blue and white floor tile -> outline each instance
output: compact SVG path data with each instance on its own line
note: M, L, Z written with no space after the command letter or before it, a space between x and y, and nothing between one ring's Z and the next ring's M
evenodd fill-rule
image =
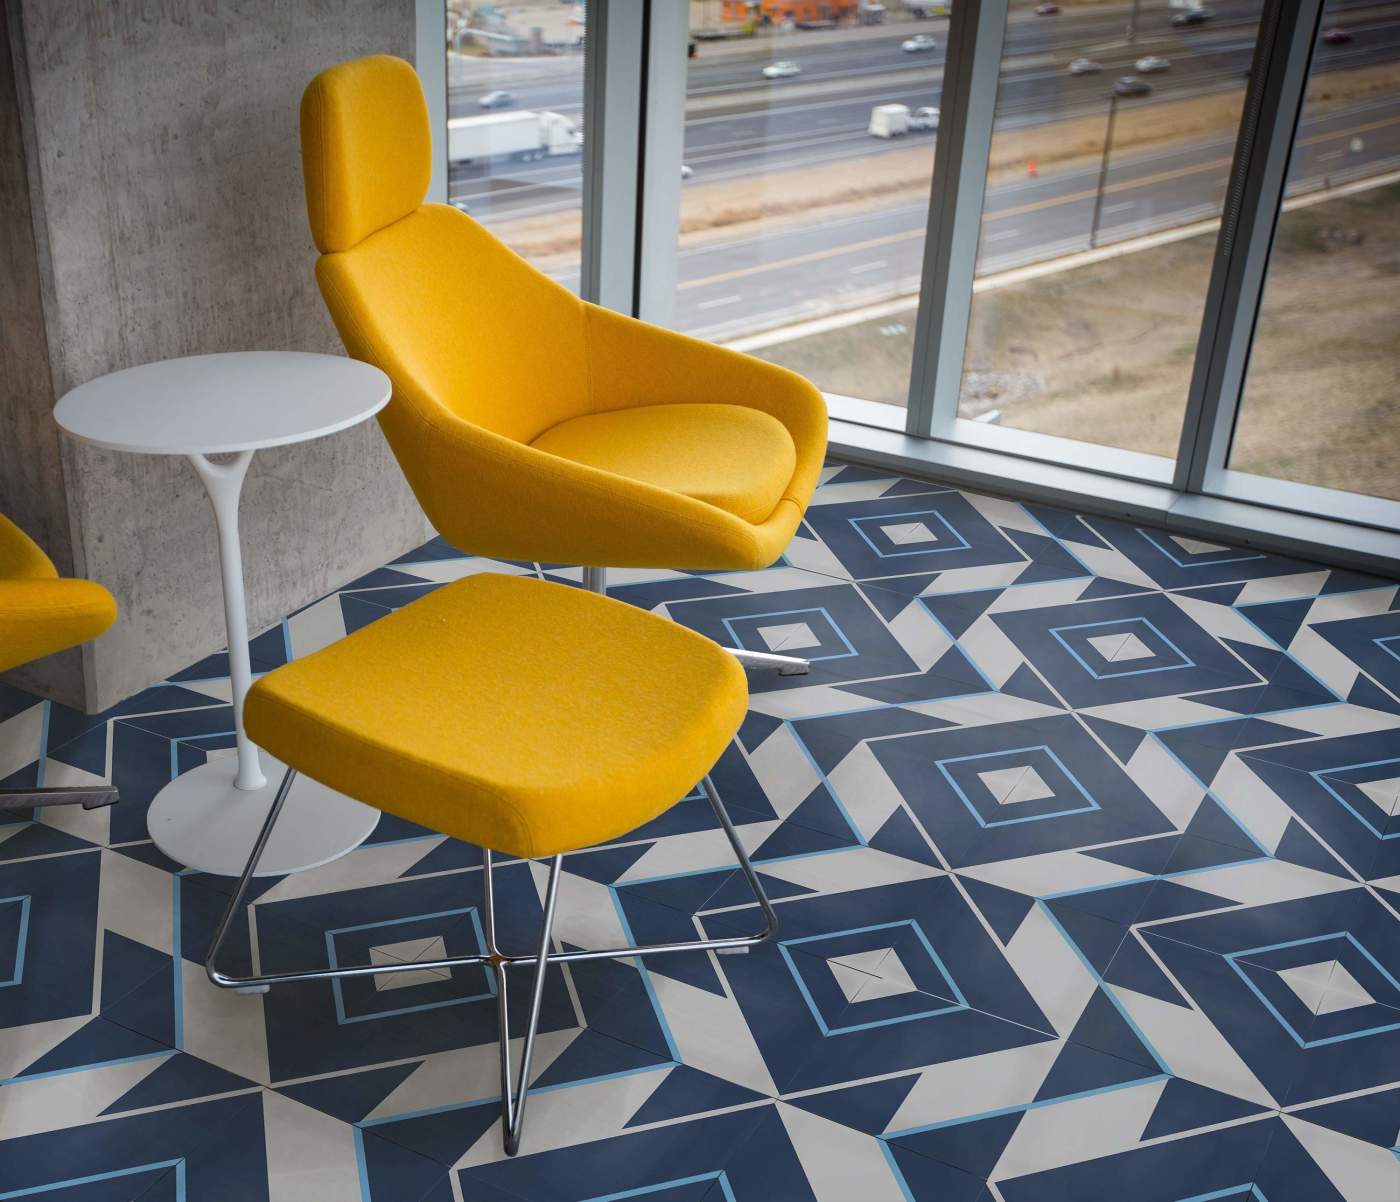
M633 1198L695 1202L1075 1202L1087 1199L1398 1202L1400 1190L1400 608L1396 582L833 464L782 564L754 573L614 572L613 593L732 644L811 656L809 677L752 676L751 715L714 775L782 917L779 941L746 955L581 963L549 979L524 1154L506 1161L498 1145L492 984L474 969L295 987L244 998L209 987L201 963L231 882L179 870L146 839L145 806L170 776L232 750L225 657L218 654L101 716L87 717L0 686L0 780L7 784L115 781L124 800L111 811L54 810L0 820L0 1198L580 1202ZM480 852L387 816L364 846L320 870L263 882L230 953L265 966L424 960L481 942ZM756 912L698 790L642 831L567 859L557 937L573 946L749 929ZM437 540L292 615L251 644L256 672L304 654L465 573L497 570L579 583L577 568L469 559ZM543 879L539 866L512 861L500 871L505 939L526 947L537 927Z

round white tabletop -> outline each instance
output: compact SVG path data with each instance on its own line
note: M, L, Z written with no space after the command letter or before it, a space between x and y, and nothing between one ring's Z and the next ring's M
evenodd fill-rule
M346 357L303 352L252 351L189 356L120 370L78 386L64 396L53 411L58 425L76 439L109 449L152 454L208 455L260 449L299 442L344 430L376 414L391 398L389 377L375 367Z
M255 450L305 441L344 430L376 414L391 398L391 382L380 369L345 357L300 352L237 352L172 359L115 372L77 387L61 399L53 412L58 425L75 439L112 450L188 457L204 484L213 507L219 539L236 756L213 758L165 784L150 805L146 823L156 845L173 860L204 872L235 876L242 871L273 803L286 766L273 761L265 765L244 729L242 710L251 679L238 516L242 484ZM306 778L298 777L260 858L257 875L277 875L321 865L353 849L373 831L379 812ZM214 462L213 455L232 455L231 462Z

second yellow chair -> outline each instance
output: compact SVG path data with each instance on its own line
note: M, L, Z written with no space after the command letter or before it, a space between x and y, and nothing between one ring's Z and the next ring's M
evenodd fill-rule
M376 55L335 66L313 79L302 100L301 135L310 226L321 256L315 269L322 294L350 355L380 366L393 380L394 396L379 420L418 499L437 531L462 550L487 557L606 566L748 571L773 564L793 536L817 482L826 447L826 405L814 385L788 370L585 303L519 257L470 217L449 206L423 203L431 171L431 138L421 86L412 67L398 58ZM802 660L741 652L746 662L801 671ZM587 578L601 592L602 573Z

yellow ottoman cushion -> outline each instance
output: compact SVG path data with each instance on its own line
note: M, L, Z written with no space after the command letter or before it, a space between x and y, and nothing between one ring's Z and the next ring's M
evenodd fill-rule
M531 445L541 451L706 502L750 523L765 522L782 499L796 467L796 449L789 431L774 417L758 410L730 404L679 403L644 406L596 413L565 420L540 434Z
M745 674L735 658L704 637L658 616L606 597L534 579L483 573L448 585L317 652L268 673L255 683L244 704L249 737L296 770L369 805L474 844L518 856L541 858L621 836L668 809L704 777L736 732L748 707Z

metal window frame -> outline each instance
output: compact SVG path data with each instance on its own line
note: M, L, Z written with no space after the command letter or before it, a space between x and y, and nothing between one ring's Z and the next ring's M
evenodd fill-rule
M639 232L642 222L642 182L646 176L646 141L644 133L649 78L650 0L592 0L588 6L584 76L583 220L580 295L587 300L633 316L638 312Z
M1005 0L960 0L954 5L950 18L922 271L905 431L912 436L955 439L958 401L970 314L996 102L1009 7Z
M415 0L415 68L419 76L427 105L432 143L432 172L426 199L433 203L446 203L448 194L447 133L447 99L446 0Z

